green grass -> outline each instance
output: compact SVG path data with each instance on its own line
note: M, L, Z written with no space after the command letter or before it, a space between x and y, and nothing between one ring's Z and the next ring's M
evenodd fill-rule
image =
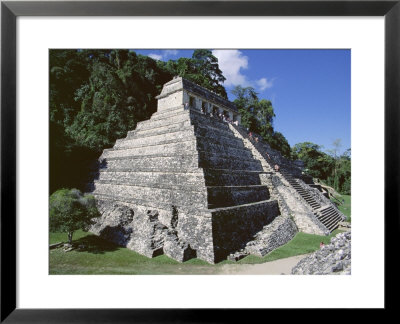
M50 250L50 274L179 274L214 273L217 271L206 262L199 260L191 260L182 264L164 255L150 259L126 248L120 247L110 242L104 240L95 235L81 231L77 231L74 235L73 240L73 245L79 245L84 244L86 248L79 250L74 250L66 253L59 249ZM67 242L67 235L60 233L50 233L50 243Z
M101 239L95 235L81 231L77 231L74 235L73 240L74 245L84 244L87 248L80 250L74 250L66 253L59 249L50 250L50 274L140 274L144 275L151 274L177 274L181 275L190 274L216 274L220 273L222 264L235 264L236 262L230 261L225 261L221 262L216 265L211 265L204 261L197 259L192 259L183 263L180 263L164 255L150 259L126 248L120 247L114 244ZM297 255L307 254L319 249L319 245L322 240L327 245L330 241L331 237L336 235L339 231L335 230L330 236L321 236L302 233L298 233L291 241L270 253L264 257L248 256L237 262L239 264L251 264L262 263ZM50 233L50 243L67 242L67 235L58 233Z

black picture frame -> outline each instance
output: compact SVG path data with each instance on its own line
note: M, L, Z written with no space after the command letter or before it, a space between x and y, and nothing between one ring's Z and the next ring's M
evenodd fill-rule
M180 322L186 323L209 322L235 322L238 318L239 312L252 312L251 317L256 318L264 310L215 309L211 311L188 309L98 309L16 309L16 279L16 189L16 125L16 20L18 16L385 16L385 179L385 309L392 309L396 300L390 298L392 290L397 286L398 280L394 269L389 264L388 256L398 253L390 243L399 231L399 161L400 149L399 144L400 64L400 0L390 1L284 1L262 0L258 1L102 1L77 2L45 1L5 1L1 3L1 321L7 323L77 323Z

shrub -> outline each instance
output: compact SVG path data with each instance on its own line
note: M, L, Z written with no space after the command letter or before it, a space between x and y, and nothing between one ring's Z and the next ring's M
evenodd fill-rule
M94 197L91 195L85 195L80 191L76 189L60 189L53 193L50 197L49 209L50 221L50 232L63 232L68 234L68 240L71 245L72 241L73 232L79 229L86 231L90 228L88 227L93 224L93 219L100 216L96 206Z

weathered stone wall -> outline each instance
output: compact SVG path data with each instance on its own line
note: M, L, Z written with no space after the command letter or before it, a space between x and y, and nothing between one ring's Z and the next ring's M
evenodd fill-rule
M232 209L226 209L213 212L213 221L212 219L213 229L215 262L218 262L224 260L232 253L245 247L248 242L252 240L256 233L262 230L264 226L271 223L279 214L279 209L276 201L268 201L270 202L256 203L247 205Z
M291 240L295 236L298 231L296 225L290 218L282 216L277 216L272 223L264 227L263 230L256 234L255 239L247 244L245 249L248 254L250 254L262 257L279 247L285 244Z
M184 101L183 96L183 91L178 91L173 93L173 94L163 98L159 98L157 106L157 111L161 112L168 109L172 107L183 106Z
M213 263L214 259L212 235L211 214L194 215L179 211L177 207L169 210L159 208L153 209L135 204L123 203L114 200L98 200L98 209L102 215L101 220L97 222L91 227L90 231L98 235L119 245L124 246L148 257L153 257L161 254L165 254L176 260L182 262L194 257Z

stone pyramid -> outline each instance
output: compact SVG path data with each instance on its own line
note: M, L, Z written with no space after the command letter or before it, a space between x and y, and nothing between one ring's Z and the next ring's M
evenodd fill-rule
M240 251L245 251L251 241L251 252L260 241L272 247L258 247L258 251L269 251L274 246L271 242L279 241L279 245L286 243L298 229L289 216L294 211L285 205L285 191L279 190L280 184L288 185L283 174L274 174L269 162L264 159L257 150L240 132L240 115L232 103L205 89L183 78L175 78L166 84L158 98L158 109L150 119L139 123L134 131L129 132L126 138L117 141L113 149L105 149L99 160L99 172L92 191L96 198L102 217L92 226L91 231L105 238L149 257L165 254L180 262L196 257L211 263L222 261ZM229 123L215 116L220 113L236 123ZM312 224L319 221L306 213ZM262 239L256 240L264 231L268 231ZM315 227L306 224L305 229ZM327 229L318 225L322 232ZM265 236L270 240L265 243ZM297 223L302 224L301 217Z

